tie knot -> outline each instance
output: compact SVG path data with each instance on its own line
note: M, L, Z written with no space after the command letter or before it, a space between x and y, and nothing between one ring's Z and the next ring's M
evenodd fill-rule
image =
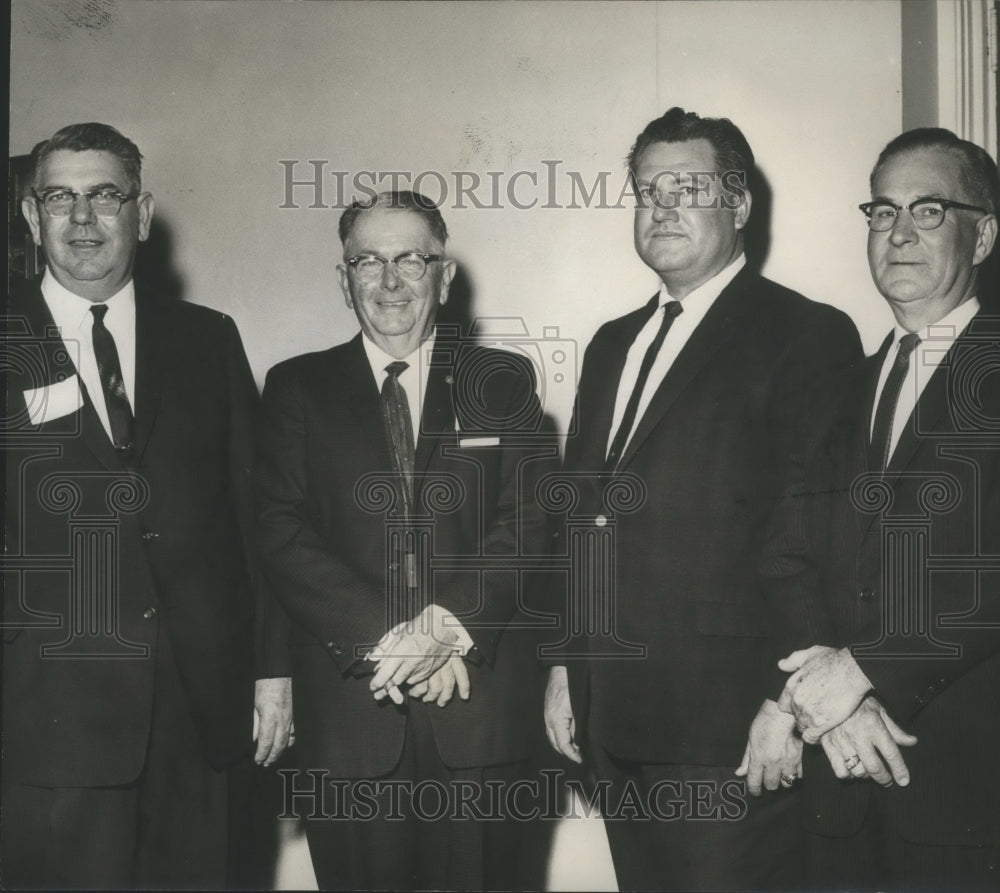
M95 304L91 306L90 310L98 323L103 323L104 318L108 310L107 304L100 303L102 304Z
M911 333L904 336L900 339L897 357L897 362L901 363L908 360L911 355L921 341L920 337L915 333Z
M664 306L665 310L665 318L671 319L675 318L681 314L683 310L681 302L676 300L667 302Z
M390 378L396 378L409 367L409 364L403 361L394 361L386 366L385 369Z

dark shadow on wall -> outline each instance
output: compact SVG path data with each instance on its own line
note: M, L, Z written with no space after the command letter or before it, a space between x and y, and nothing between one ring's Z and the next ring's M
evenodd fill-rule
M161 300L178 301L185 299L185 281L175 265L175 246L173 230L169 221L154 215L149 236L145 243L140 243L137 253L133 273L133 277L140 288L145 287L157 294Z

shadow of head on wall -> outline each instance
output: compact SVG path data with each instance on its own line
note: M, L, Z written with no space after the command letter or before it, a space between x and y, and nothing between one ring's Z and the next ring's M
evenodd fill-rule
M749 177L748 188L752 200L750 218L744 233L744 247L748 266L759 272L763 268L769 254L771 234L773 194L765 173L758 166Z
M176 268L174 258L174 240L173 231L169 222L161 217L154 217L152 222L148 239L139 245L134 266L133 277L139 287L155 292L161 300L173 301L185 299L183 277Z

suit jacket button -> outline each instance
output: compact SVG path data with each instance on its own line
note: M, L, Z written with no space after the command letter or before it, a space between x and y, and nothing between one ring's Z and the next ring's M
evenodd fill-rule
M865 601L872 601L875 597L875 593L873 589L867 587L860 590L859 595L860 600Z
M596 527L602 528L607 525L607 517L603 514L601 514L596 517L594 522Z
M143 619L150 620L156 616L157 612L155 607L151 607L146 609L143 613Z
M141 536L142 540L146 542L150 542L158 538L159 534L155 532L149 531L144 531Z

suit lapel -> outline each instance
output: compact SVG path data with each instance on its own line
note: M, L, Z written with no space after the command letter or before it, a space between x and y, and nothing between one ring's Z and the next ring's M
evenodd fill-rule
M375 460L374 466L381 469L391 469L391 459L381 414L380 393L361 340L363 336L359 333L348 345L348 349L344 356L342 367L331 370L330 394L344 393L348 407L356 423L360 448L370 450Z
M454 377L449 370L454 367L441 361L447 356L436 347L429 366L421 371L428 376L420 419L415 421L419 426L419 436L416 449L415 472L417 476L416 491L420 490L420 478L441 446L455 442L455 410L453 396Z
M654 394L622 456L618 469L625 469L634 455L692 381L727 344L738 336L751 304L745 293L746 270L742 270L722 292L691 335Z
M93 399L79 374L71 357L66 357L63 362L55 361L48 350L45 385L52 385L60 374L76 374L83 399L83 405L79 411L80 415L79 438L103 467L120 471L121 463L94 407ZM37 283L29 283L21 295L22 299L13 306L14 312L23 314L31 334L46 345L55 347L58 355L63 355L63 341Z

